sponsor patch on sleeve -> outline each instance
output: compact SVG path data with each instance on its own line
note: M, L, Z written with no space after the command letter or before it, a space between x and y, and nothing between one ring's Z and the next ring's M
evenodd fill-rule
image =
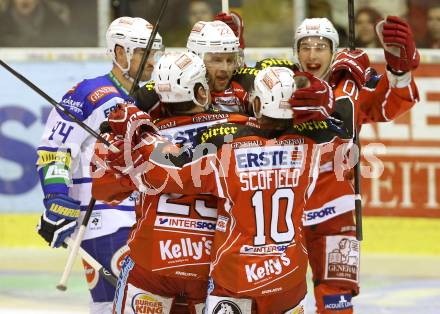
M119 93L116 87L112 86L102 86L96 89L91 93L89 95L87 98L90 103L95 104L100 100L106 96L110 94L114 93L118 94Z
M222 232L226 232L226 229L229 218L221 215L219 215L217 219L216 228L216 230Z
M66 169L65 165L61 164L54 164L52 165L46 166L43 168L44 176L44 183L45 185L50 184L64 184L69 185L70 183L70 174L68 169Z
M352 295L348 294L340 294L336 295L325 295L323 296L324 302L324 306L325 310L334 311L338 311L348 309L353 307L352 302L351 304Z
M63 164L69 168L70 168L71 160L71 156L69 151L58 150L56 151L38 150L38 157L37 164L38 166L42 166L47 165L53 163L58 163Z
M324 278L327 279L346 280L356 282L358 282L359 268L359 256L360 258L359 243L354 236L326 236L326 247L325 251L326 257L325 274Z

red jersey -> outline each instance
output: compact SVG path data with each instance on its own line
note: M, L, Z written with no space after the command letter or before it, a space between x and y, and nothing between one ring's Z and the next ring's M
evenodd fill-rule
M136 223L133 227L128 242L130 249L130 255L137 265L146 270L162 275L187 279L207 280L210 261L210 254L214 233L217 214L217 199L211 195L201 194L190 195L179 187L170 191L185 193L185 195L159 193L153 194L140 191L140 201L136 206ZM161 119L155 122L161 133L161 137L151 135L148 141L151 145L145 152L145 160L149 160L149 155L156 145L166 139L176 144L193 146L196 135L213 125L230 121L236 123L251 123L254 119L243 115L217 112L211 112L198 114L191 116L181 116ZM129 178L108 171L102 177L94 179L93 186L93 195L98 199L109 201L120 199L119 193L127 193L127 189L136 189ZM167 176L161 173L159 168L158 172L151 171L145 176L151 181L147 183L150 188L152 183L157 182L157 190L161 192Z
M354 125L360 128L363 123L384 122L389 121L394 119L411 108L419 98L417 88L413 79L407 87L400 88L392 87L387 75L383 75L379 79L376 86L371 88L367 86L363 88L359 91L353 81L349 79L342 80L334 91L336 102L336 109L333 115L344 121L344 124L348 129L351 138L353 135ZM355 205L354 194L354 189L350 180L345 179L339 168L335 166L333 160L322 164L321 165L320 175L316 187L317 191L307 204L304 219L304 226L313 225L327 220L354 209ZM332 189L328 188L330 185Z
M218 147L217 151L202 157L178 171L185 191L209 193L219 198L218 214L214 241L211 248L211 270L210 275L216 284L235 293L251 296L263 296L288 291L304 280L307 268L307 254L301 226L304 206L314 189L319 169L319 148L326 143L333 143L338 139L326 121L316 123L315 131L294 129L281 133L269 132L237 124L224 124L212 127L200 134L201 143L213 144ZM158 174L165 168L155 169L155 175L144 175L143 180L150 185L153 179L166 174ZM167 189L178 190L178 185L171 180L167 181ZM231 135L225 142L224 134Z
M249 97L248 93L241 84L235 81L231 81L228 88L221 92L211 92L212 102L212 107L219 110L229 112L233 112L248 113L250 108L249 107Z

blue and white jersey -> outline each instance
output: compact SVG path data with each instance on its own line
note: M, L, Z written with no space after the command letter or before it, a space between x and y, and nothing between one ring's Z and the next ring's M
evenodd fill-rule
M38 156L37 167L44 194L59 193L64 193L81 202L81 209L84 214L91 197L91 186L90 163L94 150L96 139L63 113L53 108L48 118L42 138L41 143L37 149ZM62 99L60 103L76 117L98 133L100 124L105 120L118 103L129 102L134 102L112 73L92 79L86 79L67 92ZM121 227L130 227L135 223L134 203L135 199L133 195L117 206L113 207L97 201L85 235L85 240L98 237L116 232Z

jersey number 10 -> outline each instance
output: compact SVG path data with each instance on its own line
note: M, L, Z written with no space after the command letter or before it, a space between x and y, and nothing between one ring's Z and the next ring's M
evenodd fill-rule
M282 243L291 242L294 238L295 233L292 214L293 214L294 200L294 193L292 189L278 189L272 196L271 204L272 204L271 208L270 237L275 243ZM258 246L267 244L266 243L265 217L263 199L263 191L260 190L255 192L252 198L252 204L255 210L256 230L256 235L254 238L254 245ZM278 232L279 212L281 199L286 199L287 203L285 217L286 227L287 225L287 231L283 232Z

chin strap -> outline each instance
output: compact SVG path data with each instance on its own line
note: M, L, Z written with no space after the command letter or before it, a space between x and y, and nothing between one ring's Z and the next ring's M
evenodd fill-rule
M131 60L133 56L133 53L129 51L125 50L126 53L127 67L124 68L117 62L115 52L112 54L112 58L113 62L121 71L124 77L125 78L131 82L134 82L134 78L130 77L129 72L131 65Z

